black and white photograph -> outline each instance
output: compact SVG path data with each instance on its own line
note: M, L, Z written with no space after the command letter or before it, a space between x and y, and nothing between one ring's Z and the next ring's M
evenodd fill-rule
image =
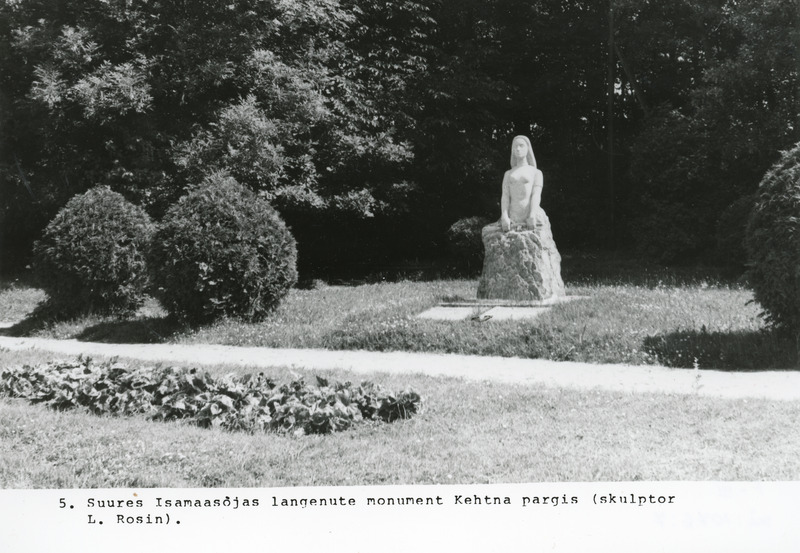
M0 0L0 552L167 549L202 552L237 546L336 551L579 551L788 552L800 549L800 533L790 515L800 495L800 9L798 0Z

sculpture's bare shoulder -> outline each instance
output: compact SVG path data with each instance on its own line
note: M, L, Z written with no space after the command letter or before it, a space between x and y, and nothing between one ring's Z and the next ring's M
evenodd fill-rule
M537 168L534 168L534 186L539 186L539 187L543 186L543 174L541 170Z

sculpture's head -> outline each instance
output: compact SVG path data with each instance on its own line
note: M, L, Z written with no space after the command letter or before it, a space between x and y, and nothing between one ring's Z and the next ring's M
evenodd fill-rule
M512 142L511 157L511 166L514 167L519 165L526 161L528 165L530 165L536 168L536 162L533 153L530 141L526 136L521 135L514 137Z

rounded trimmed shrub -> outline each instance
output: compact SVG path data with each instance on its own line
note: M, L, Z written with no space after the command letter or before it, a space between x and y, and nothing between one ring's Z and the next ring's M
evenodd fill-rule
M297 252L295 240L281 217L269 204L229 176L213 175L182 198L168 211L153 239L150 254L154 292L168 312L192 323L208 322L222 316L231 316L250 321L262 320L280 301L297 281Z
M49 306L62 315L71 315L89 312L132 312L142 304L148 279L146 260L147 246L155 228L146 212L106 186L99 186L70 199L46 227L40 240L35 243L33 268L36 280L49 296Z
M474 216L467 218L460 219L448 228L446 235L449 248L454 260L459 267L469 270L481 266L484 253L481 231L483 227L489 224L490 220L484 217Z
M748 277L754 292L755 298L765 310L764 317L772 325L800 333L800 143L790 151L783 154L781 160L772 167L761 181L754 206L750 214L746 234L745 243L749 259Z

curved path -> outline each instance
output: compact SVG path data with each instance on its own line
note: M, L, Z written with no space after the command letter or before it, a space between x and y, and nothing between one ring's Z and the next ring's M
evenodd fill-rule
M763 398L779 400L800 400L800 371L727 372L706 370L674 369L656 366L607 365L512 358L397 352L339 351L308 349L278 349L216 345L140 344L113 344L31 338L16 338L0 336L0 364L2 360L2 350L22 350L33 349L69 355L89 355L114 356L172 363L215 365L233 364L260 367L287 367L301 369L343 369L359 373L410 373L519 384L536 384L577 389L600 389L609 391L671 393L730 398Z

